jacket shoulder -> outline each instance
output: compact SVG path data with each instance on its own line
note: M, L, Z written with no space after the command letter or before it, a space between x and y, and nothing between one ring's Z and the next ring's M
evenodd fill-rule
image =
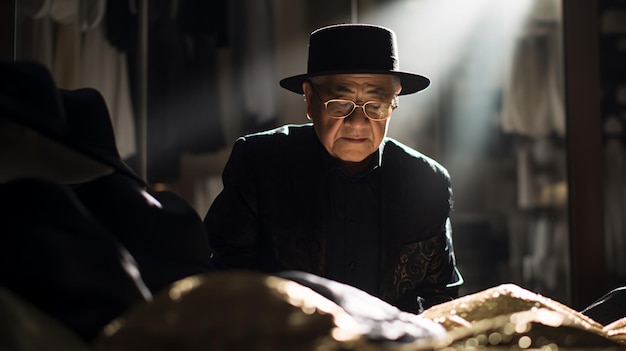
M315 154L313 151L318 143L312 125L306 124L302 125L286 125L260 132L250 134L240 137L235 143L231 155L235 154L239 157L244 157L246 162L261 167L266 168L271 165L274 166L292 160L310 157Z
M288 124L272 129L253 133L245 135L239 138L238 141L261 142L259 143L270 142L282 140L295 140L302 136L310 134L314 134L312 124Z
M392 138L385 138L384 143L383 164L387 163L387 165L412 169L418 169L427 173L432 173L433 176L449 180L450 176L448 171L442 164L430 157Z

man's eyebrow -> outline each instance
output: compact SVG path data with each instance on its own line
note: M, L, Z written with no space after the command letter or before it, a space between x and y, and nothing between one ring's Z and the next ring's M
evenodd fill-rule
M354 89L352 89L348 86L343 84L339 84L331 87L329 91L332 93L350 93L354 92Z
M367 88L367 93L371 93L381 95L385 95L388 93L387 90L380 86L372 86Z
M343 84L337 84L329 89L330 94L331 93L354 93L355 89L347 85ZM370 94L374 94L378 95L383 96L387 95L387 91L384 87L377 85L373 85L367 87L366 93Z

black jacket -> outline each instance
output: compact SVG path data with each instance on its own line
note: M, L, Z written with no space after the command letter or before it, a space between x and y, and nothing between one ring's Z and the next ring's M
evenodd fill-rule
M323 171L320 144L311 125L288 125L272 130L243 137L236 142L223 174L224 188L213 203L204 220L212 246L217 253L216 264L222 268L242 268L258 270L270 273L286 270L298 270L324 276L325 238ZM456 268L449 223L452 197L448 173L441 165L412 149L386 137L382 145L381 184L381 238L379 274L381 278L378 297L408 312L419 312L418 296L424 299L424 308L457 297L457 288L463 281Z

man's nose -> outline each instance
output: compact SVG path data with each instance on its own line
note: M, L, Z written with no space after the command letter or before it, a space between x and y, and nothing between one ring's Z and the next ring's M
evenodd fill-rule
M365 124L369 123L369 118L365 115L364 110L361 106L356 106L353 112L348 116L344 119L346 123L348 123L352 125Z

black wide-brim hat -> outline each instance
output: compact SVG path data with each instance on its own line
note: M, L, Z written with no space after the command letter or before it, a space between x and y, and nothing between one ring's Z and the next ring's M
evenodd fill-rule
M60 89L61 96L64 106L70 133L70 135L75 142L100 160L113 167L118 171L134 179L141 185L146 185L145 181L138 176L127 163L124 162L120 156L117 146L112 123L108 108L105 100L101 93L97 90L92 88L81 88L73 90Z
M13 179L24 177L36 177L67 184L78 183L91 180L113 172L113 168L99 160L95 155L84 149L70 137L66 118L59 92L51 73L47 68L39 63L24 60L12 61L2 59L0 63L0 129L0 163L0 183Z
M321 28L312 32L309 40L307 73L285 78L280 81L280 85L286 89L299 94L303 94L302 83L310 77L326 75L343 74L357 74L361 73L374 74L392 74L400 78L402 88L400 95L410 94L423 90L429 86L430 80L424 76L399 70L399 59L395 33L390 29L380 26L364 24L338 24Z

